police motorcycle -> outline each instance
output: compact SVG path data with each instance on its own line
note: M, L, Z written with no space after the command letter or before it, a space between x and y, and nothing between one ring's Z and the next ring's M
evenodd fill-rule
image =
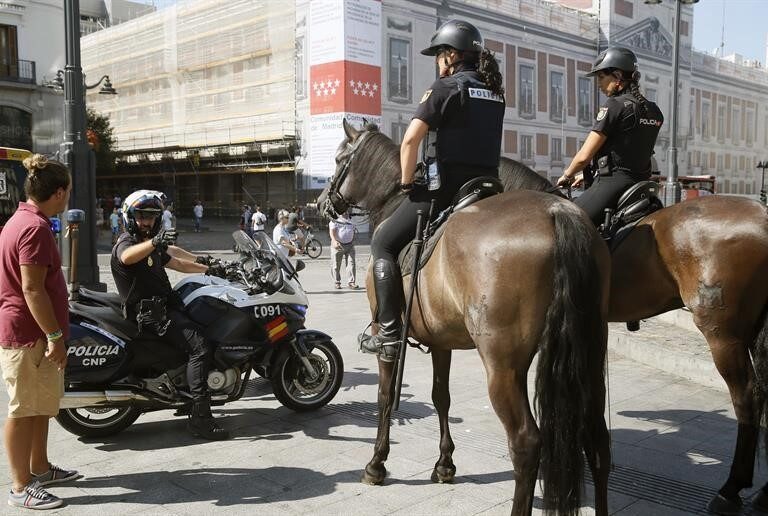
M275 397L285 406L296 411L315 410L329 403L337 393L343 377L343 359L331 337L319 331L304 328L308 299L296 276L305 264L298 262L296 269L264 233L258 231L252 238L239 229L232 234L241 256L237 261L216 263L219 275L187 275L175 287L183 302L187 315L205 328L206 337L217 344L213 367L207 378L213 406L239 400L246 391L252 372L270 381ZM67 343L67 366L65 372L65 391L57 421L67 430L79 436L100 437L114 435L127 428L144 412L176 408L176 415L187 414L191 401L186 378L186 354L152 333L144 333L122 315L122 299L115 293L100 293L77 287L74 283L75 300L70 303L70 337Z

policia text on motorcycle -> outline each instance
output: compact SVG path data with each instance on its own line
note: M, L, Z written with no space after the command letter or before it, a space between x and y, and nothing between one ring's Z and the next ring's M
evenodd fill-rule
M448 207L463 184L470 179L481 176L497 176L505 108L501 74L493 54L483 47L483 39L477 28L464 21L452 20L440 27L431 38L430 46L422 51L423 55L435 56L440 76L423 95L416 113L405 133L401 147L401 189L407 197L390 217L379 226L372 240L373 272L377 309L378 334L372 337L363 334L360 339L362 351L378 354L386 361L396 358L402 328L401 313L403 298L401 275L397 263L397 255L414 237L418 209L428 214L433 200L436 214ZM416 179L418 147L425 138L424 154L420 169L425 177Z
M639 89L640 74L637 68L637 59L633 52L624 47L612 46L600 54L589 75L597 77L599 88L608 98L598 112L592 129L583 145L558 181L558 186L579 186L585 179L587 173L596 173L595 184L574 201L586 212L597 226L602 222L605 208L614 207L623 192L636 183L651 178L651 158L658 133L663 123L663 116L657 105L643 97ZM591 171L584 171L592 163Z
M183 313L181 300L172 288L164 267L181 272L192 273L210 272L205 260L197 257L174 245L176 240L176 230L161 228L160 216L164 209L164 195L158 191L140 190L126 197L123 206L123 216L127 232L121 235L112 251L111 266L117 289L124 300L124 315L129 320L137 322L143 331L150 331L171 341L175 345L189 353L187 369L187 378L193 400L188 427L193 435L208 439L219 440L228 438L228 432L216 423L211 413L207 377L212 365L214 348L204 337L202 328Z

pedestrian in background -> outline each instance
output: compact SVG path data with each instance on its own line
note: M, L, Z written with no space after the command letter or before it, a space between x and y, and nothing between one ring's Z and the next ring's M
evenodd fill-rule
M261 209L259 205L257 205L253 214L251 218L251 226L253 232L260 231L265 231L267 219L266 214L262 213Z
M242 219L243 229L250 237L252 234L251 222L252 214L251 207L247 204L243 206L243 214Z
M173 217L170 203L164 207L161 219L163 229L170 230L174 228L173 221Z
M200 232L200 226L203 216L203 205L199 199L193 209L194 217L194 232Z
M18 209L5 226L0 236L0 366L9 396L8 415L5 425L4 442L8 458L12 484L8 499L8 505L36 509L48 509L60 506L64 501L46 491L43 487L79 478L78 473L53 466L48 459L47 446L49 419L57 414L64 390L63 373L66 363L65 343L69 332L68 293L61 267L61 260L48 219L66 209L71 191L71 177L66 167L39 154L34 154L23 161L28 174L25 184L26 202L20 202Z
M112 213L109 218L110 222L110 226L112 235L112 246L114 246L121 232L120 229L120 215L117 207L114 207Z
M354 241L356 230L347 211L335 220L331 220L329 224L329 230L331 241L331 268L336 290L341 288L341 276L340 272L342 261L346 262L347 284L350 289L358 289L356 282L356 266Z

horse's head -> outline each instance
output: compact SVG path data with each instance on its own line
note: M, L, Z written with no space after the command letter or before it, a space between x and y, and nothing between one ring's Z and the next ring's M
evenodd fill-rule
M335 172L328 187L321 195L323 214L333 219L353 207L367 212L371 207L370 202L376 193L374 187L378 182L372 183L372 179L381 180L385 159L380 150L395 145L380 132L375 124L365 122L363 129L356 129L344 118L343 125L345 136L338 149L335 158L336 165ZM376 177L368 177L375 169Z

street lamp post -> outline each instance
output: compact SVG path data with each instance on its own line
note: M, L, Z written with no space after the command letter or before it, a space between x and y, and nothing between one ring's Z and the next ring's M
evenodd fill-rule
M760 198L760 202L766 206L767 202L765 187L765 169L768 168L768 161L762 161L757 164L756 168L762 169L761 180Z
M676 4L673 36L672 79L672 93L670 123L670 145L668 151L668 170L667 181L665 185L665 206L681 202L681 188L678 178L678 164L677 159L678 155L677 140L678 110L679 57L681 13L682 4L692 5L700 0L673 0ZM645 0L646 4L654 5L662 3L662 0Z
M86 211L86 220L79 240L76 274L80 284L105 291L107 286L99 282L99 271L96 248L97 237L95 215L95 154L88 144L86 134L85 90L89 87L85 84L81 65L79 0L64 0L66 53L66 61L63 74L57 74L58 83L64 87L64 140L60 147L60 155L63 162L69 169L72 175L72 190L69 207ZM62 239L62 262L65 275L70 276L71 259L68 239ZM97 86L107 79L101 93L115 94L107 76L100 79L93 87Z

